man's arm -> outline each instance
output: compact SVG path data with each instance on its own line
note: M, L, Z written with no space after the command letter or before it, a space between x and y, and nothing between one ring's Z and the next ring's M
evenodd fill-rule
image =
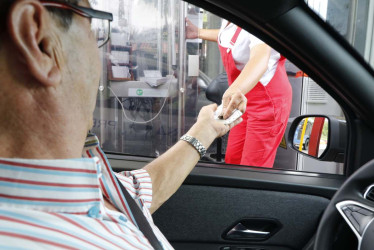
M194 167L200 158L200 156L196 149L187 142L183 141L179 141L171 148L161 156L150 163L144 168L150 175L152 182L153 195L152 204L150 209L151 213L155 212L162 204L174 194ZM214 104L202 108L196 123L191 128L187 133L189 135L196 138L207 148L208 148L215 138L223 135L229 131L234 126L242 121L241 118L230 125L226 125L214 119L214 112L216 109L216 105ZM246 99L243 94L242 98Z

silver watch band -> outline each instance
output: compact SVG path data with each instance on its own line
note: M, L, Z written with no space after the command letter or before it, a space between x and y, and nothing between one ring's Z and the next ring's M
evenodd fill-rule
M203 146L199 140L193 137L186 134L179 139L182 140L183 140L187 142L197 150L200 155L200 159L201 158L206 154L206 148Z

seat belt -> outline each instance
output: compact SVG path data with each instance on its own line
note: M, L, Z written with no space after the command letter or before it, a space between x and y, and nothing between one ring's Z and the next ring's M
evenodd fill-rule
M125 188L117 177L116 177L118 183L127 202L134 218L137 224L139 229L148 240L152 246L155 250L161 250L163 249L159 241L153 231L148 221L138 205L136 203Z

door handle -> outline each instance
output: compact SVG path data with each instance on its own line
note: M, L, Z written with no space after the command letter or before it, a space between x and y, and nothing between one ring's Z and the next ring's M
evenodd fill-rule
M271 237L275 233L279 230L281 224L277 221L272 219L264 219L254 218L252 219L245 219L238 222L232 227L223 234L223 238L229 240L249 240L256 241L265 240Z
M262 236L270 234L270 232L266 231L254 230L248 229L243 225L240 223L238 223L235 227L230 230L227 235L235 234L239 234L246 235L249 237L261 235Z

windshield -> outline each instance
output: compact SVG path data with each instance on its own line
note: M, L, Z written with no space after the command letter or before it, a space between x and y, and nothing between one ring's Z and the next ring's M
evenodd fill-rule
M373 35L374 25L374 1L368 0L305 0L309 7L313 10L324 20L342 35L362 56L370 64L373 69L374 67L374 39Z

